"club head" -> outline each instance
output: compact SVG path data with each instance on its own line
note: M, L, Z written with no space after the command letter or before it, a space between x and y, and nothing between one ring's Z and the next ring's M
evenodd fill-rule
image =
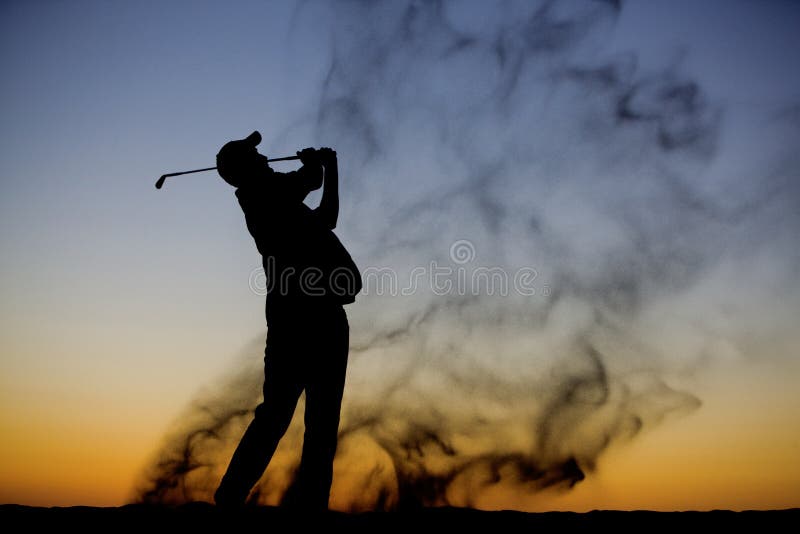
M161 189L164 183L167 176L168 175L162 175L157 181L155 184L156 189Z

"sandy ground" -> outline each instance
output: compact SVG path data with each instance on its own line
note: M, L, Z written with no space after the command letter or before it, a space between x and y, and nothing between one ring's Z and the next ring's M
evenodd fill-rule
M76 507L60 508L44 508L15 505L0 505L0 521L7 525L18 525L25 529L50 526L62 529L72 527L84 529L93 527L117 530L139 528L161 531L169 528L206 530L220 528L226 531L237 525L262 529L290 529L327 528L352 532L416 531L420 530L489 529L502 532L511 529L563 529L606 528L615 531L657 527L661 529L699 528L778 529L785 525L797 524L800 519L800 509L772 511L746 511L742 512L720 511L702 512L596 511L585 513L556 512L535 514L509 511L488 512L469 509L433 508L395 512L351 514L336 513L316 514L300 514L278 508L262 507L247 507L237 510L220 509L205 503L193 503L176 507L131 505L115 508Z

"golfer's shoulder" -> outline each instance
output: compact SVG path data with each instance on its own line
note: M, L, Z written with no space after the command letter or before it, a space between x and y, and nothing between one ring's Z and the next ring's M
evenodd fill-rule
M263 183L255 182L240 186L235 190L235 194L240 202L245 202L265 200L271 198L270 192L267 185Z

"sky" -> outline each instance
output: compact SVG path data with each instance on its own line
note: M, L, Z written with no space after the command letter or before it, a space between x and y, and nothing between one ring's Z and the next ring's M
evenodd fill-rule
M400 493L404 480L455 474L438 503L527 510L773 508L800 506L798 317L800 72L796 65L800 4L789 0L661 1L609 3L477 2L110 2L81 0L0 3L0 369L0 502L39 505L119 505L136 498L148 467L192 421L192 405L224 405L240 375L253 380L236 401L251 405L265 330L258 255L230 187L212 173L175 177L158 192L152 185L161 173L211 166L222 143L260 130L262 154L285 157L306 146L333 146L340 154L342 211L337 233L362 269L392 269L402 287L415 268L498 268L504 273L534 273L532 292L442 291L420 286L406 294L382 294L373 286L349 308L352 344L333 505L342 509L373 506L360 478L373 465L385 467L387 486ZM574 457L587 477L568 490L521 479L519 468L533 463L547 471ZM445 459L426 441L413 465L398 463L410 438L420 428L451 444L459 453ZM485 458L523 458L521 465L502 464L499 484L484 484ZM212 451L216 463L202 481L216 477L234 437Z

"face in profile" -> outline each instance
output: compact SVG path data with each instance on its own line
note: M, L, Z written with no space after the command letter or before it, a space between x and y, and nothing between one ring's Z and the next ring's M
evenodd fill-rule
M258 153L256 147L261 141L261 135L256 130L244 139L230 141L223 146L217 155L217 171L226 182L235 187L240 187L255 179L266 171L266 165L265 158Z
M260 162L262 157L253 146L242 146L238 140L227 144L221 149L217 156L217 170L221 177L228 183L237 188L247 184L257 178L259 166L264 170L265 163Z
M232 141L223 146L217 156L217 166L219 174L226 182L235 187L239 188L255 182L275 180L273 193L282 197L282 201L297 202L302 202L310 192L318 189L322 186L323 180L321 169L317 173L307 165L304 172L293 173L288 177L280 173L273 173L268 164L268 158L257 151L256 147L261 139L259 132L255 132L245 139Z

